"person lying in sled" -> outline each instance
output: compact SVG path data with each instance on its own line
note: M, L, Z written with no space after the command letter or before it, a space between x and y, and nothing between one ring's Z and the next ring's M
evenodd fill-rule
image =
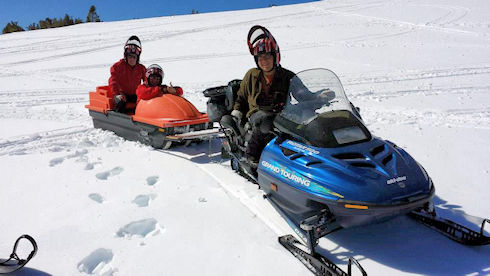
M124 48L124 58L115 63L110 70L111 75L109 79L109 88L111 91L114 98L115 107L114 110L118 112L126 113L126 103L131 102L136 103L137 98L136 95L136 90L141 81L145 79L145 74L146 70L145 66L139 63L142 50L140 41L138 37L133 35L126 42Z
M240 85L231 115L236 118L240 122L244 115L250 121L252 128L252 135L247 145L245 153L249 162L256 164L260 158L261 153L265 146L271 139L270 131L272 130L272 123L275 117L282 109L287 99L290 79L296 74L280 66L280 53L279 48L273 36L267 30L266 33L258 37L253 41L249 41L249 50L254 57L257 68L250 69L245 75ZM258 28L264 28L259 26L253 26L250 31L249 34Z
M175 88L170 82L170 86L162 85L164 74L163 70L160 66L156 64L152 64L147 68L145 76L146 80L144 83L139 85L136 91L137 99L137 103L141 100L149 100L155 97L163 96L161 95L166 94L172 94L178 96L183 96L183 88L176 86Z

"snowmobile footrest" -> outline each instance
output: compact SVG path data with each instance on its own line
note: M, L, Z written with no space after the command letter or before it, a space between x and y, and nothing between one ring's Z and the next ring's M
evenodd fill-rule
M318 244L318 240L322 237L343 228L335 224L335 218L327 209L323 209L318 214L305 219L300 223L300 227L305 233L307 237L307 242L308 248L310 252L314 252L314 247Z
M367 274L357 260L351 257L349 258L348 267L348 271L347 273L341 269L336 265L328 259L324 257L317 253L310 254L296 246L296 245L301 243L291 235L287 235L285 236L279 237L279 242L290 252L298 259L314 274L320 276L350 276L352 272L352 264L356 265L363 276L367 276Z
M445 219L423 212L416 211L412 211L409 216L414 219L433 229L438 231L448 237L460 243L465 245L476 246L486 245L490 244L490 237L484 234L484 227L486 222L490 223L490 219L484 219L481 226L480 232L477 232L457 223L450 220Z

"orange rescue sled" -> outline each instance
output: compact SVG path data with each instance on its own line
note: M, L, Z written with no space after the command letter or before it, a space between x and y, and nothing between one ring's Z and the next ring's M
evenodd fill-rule
M114 105L113 96L108 86L98 86L95 92L90 92L89 97L89 104L85 106L89 111L90 116L93 118L94 127L112 131L123 138L134 141L139 141L157 148L162 148L167 149L175 142L188 142L205 140L218 135L218 128L213 128L213 123L209 121L207 114L199 112L194 105L182 97L168 94L148 100L141 100L137 106L132 103L128 103L126 107L135 111L128 114L113 111Z

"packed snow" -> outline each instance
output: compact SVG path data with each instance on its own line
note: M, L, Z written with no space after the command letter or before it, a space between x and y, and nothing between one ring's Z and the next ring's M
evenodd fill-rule
M427 169L436 186L435 206L441 215L478 230L483 218L490 218L490 37L490 2L483 0L344 1L333 0L270 8L113 22L89 23L61 28L0 35L0 164L2 180L0 195L0 258L7 258L17 236L26 233L36 238L40 251L18 275L309 275L309 271L277 242L277 237L290 231L256 186L231 171L228 161L220 158L220 142L216 139L197 145L175 147L168 150L155 150L148 146L125 140L108 131L94 129L87 110L88 92L107 84L110 66L122 57L124 43L131 34L139 35L143 44L142 64L159 63L165 70L165 82L184 87L184 96L204 112L207 106L202 90L242 77L248 69L255 66L246 46L246 36L250 27L256 24L266 26L275 36L281 48L282 66L296 72L311 68L329 68L338 74L351 101L361 108L361 114L369 129L376 135L394 142L405 149ZM490 275L490 247L464 247L403 215L385 223L339 231L320 240L321 251L345 270L349 256L356 257L370 275Z

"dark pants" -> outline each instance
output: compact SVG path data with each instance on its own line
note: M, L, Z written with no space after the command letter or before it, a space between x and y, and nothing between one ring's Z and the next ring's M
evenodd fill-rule
M263 150L267 143L274 137L271 133L273 126L273 122L277 113L263 111L259 110L251 115L249 119L252 126L252 132L250 140L248 142L246 149L246 153L248 156L256 161L258 161Z
M135 95L125 95L126 99L126 101L119 100L116 96L114 96L114 100L115 106L114 110L117 112L123 113L127 113L132 110L128 110L126 107L126 103L132 102L130 103L136 103L137 101L137 96Z

